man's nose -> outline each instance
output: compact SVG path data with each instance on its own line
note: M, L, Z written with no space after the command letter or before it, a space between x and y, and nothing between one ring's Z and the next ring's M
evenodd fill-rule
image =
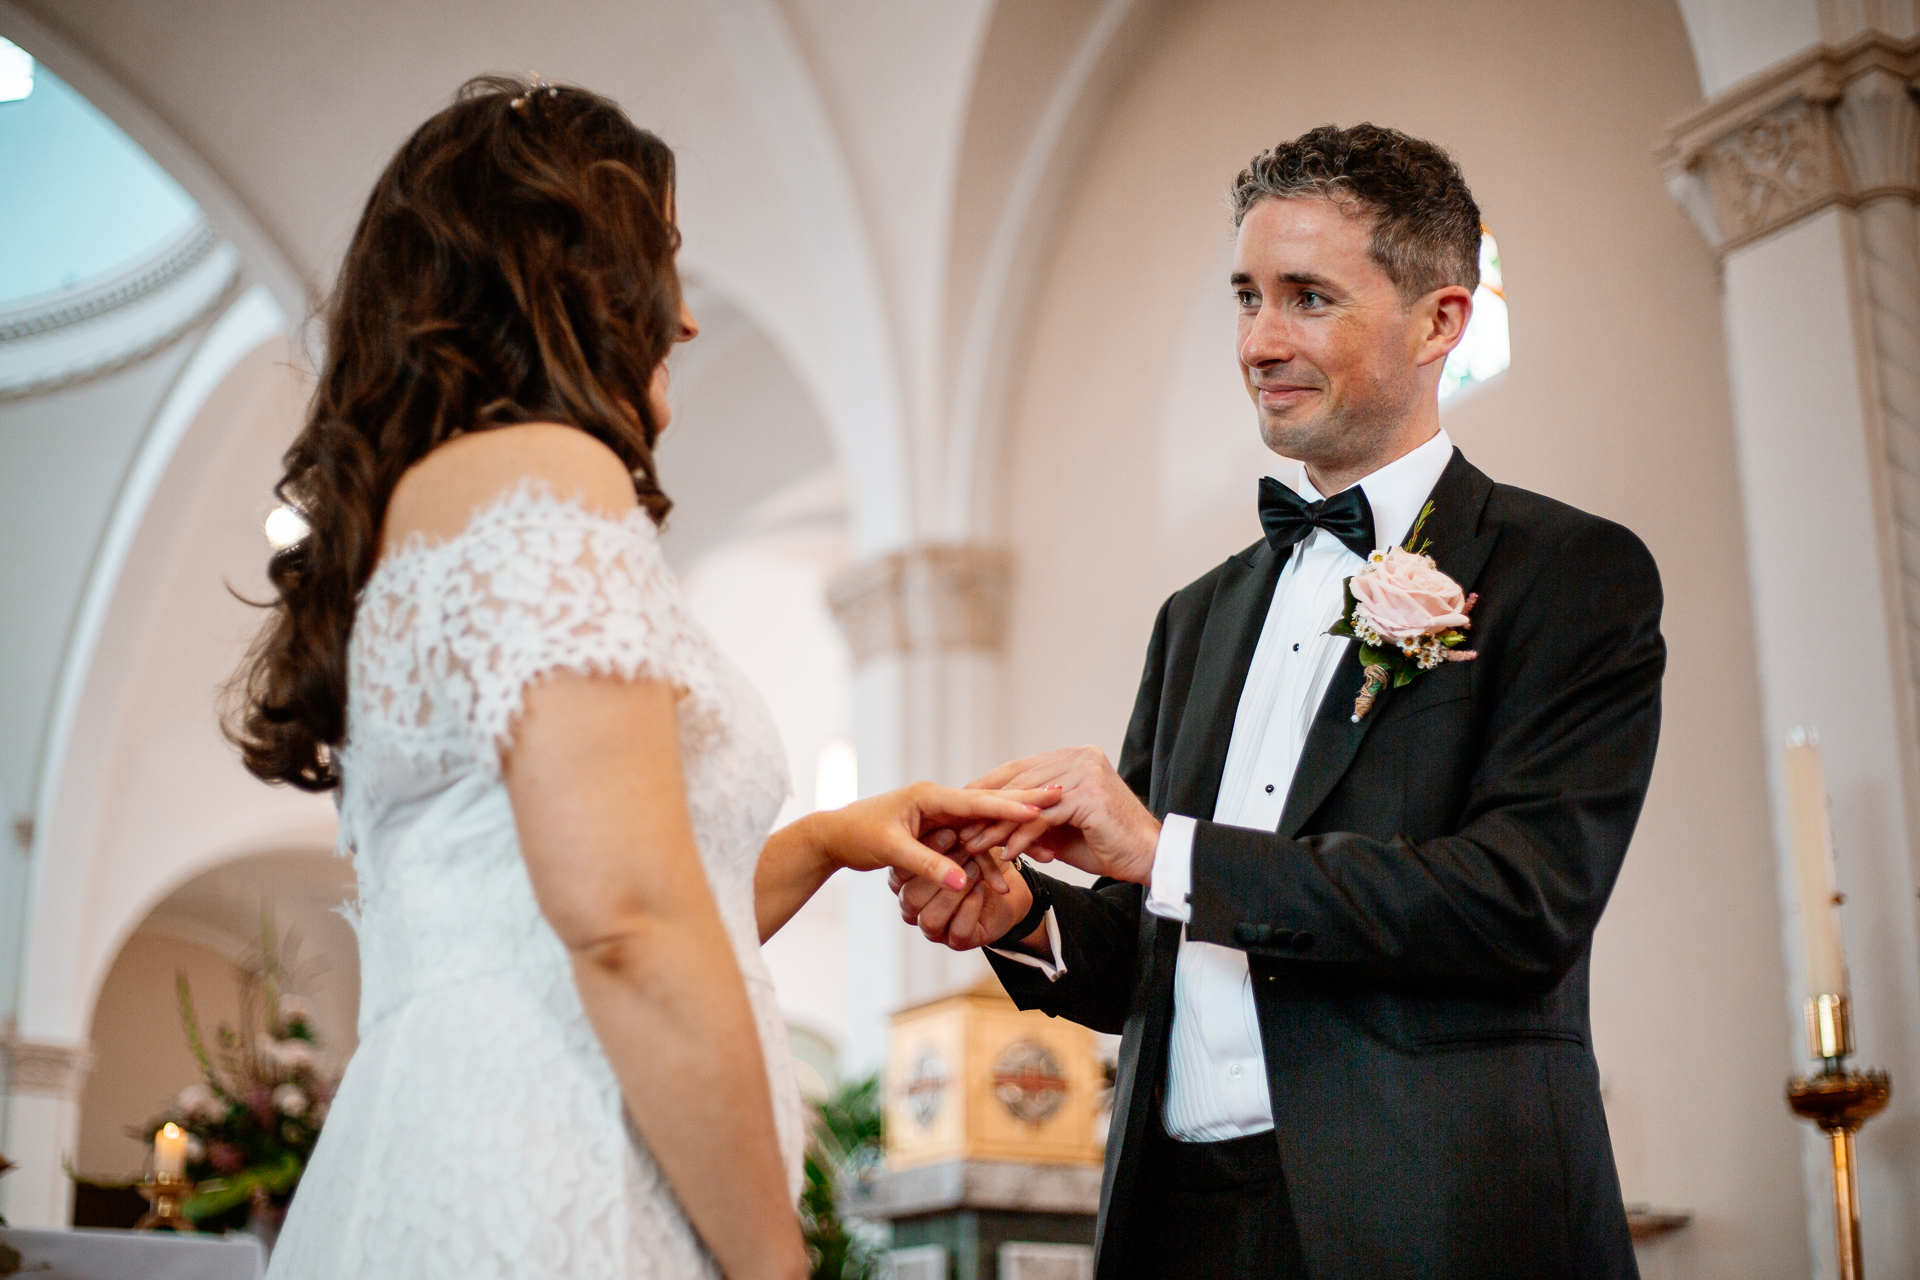
M1286 364L1298 354L1289 327L1272 307L1262 307L1251 320L1241 337L1239 351L1241 362L1250 368L1259 368L1275 364Z

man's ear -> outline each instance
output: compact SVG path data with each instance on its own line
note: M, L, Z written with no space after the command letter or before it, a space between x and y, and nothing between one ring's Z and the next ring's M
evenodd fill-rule
M1423 366L1437 360L1444 360L1462 338L1473 311L1472 293L1462 286L1449 285L1425 295L1415 306L1419 347L1415 359L1416 365Z

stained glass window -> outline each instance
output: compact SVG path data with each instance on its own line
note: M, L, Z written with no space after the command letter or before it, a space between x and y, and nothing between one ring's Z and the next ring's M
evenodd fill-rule
M1439 398L1443 402L1470 387L1489 380L1507 369L1510 363L1509 325L1499 253L1494 237L1484 228L1480 248L1480 283L1475 292L1473 314L1464 335L1446 361L1439 386Z

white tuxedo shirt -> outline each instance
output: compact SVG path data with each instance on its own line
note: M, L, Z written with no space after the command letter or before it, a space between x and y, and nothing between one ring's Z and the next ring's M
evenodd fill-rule
M1324 530L1316 530L1299 546L1282 571L1240 695L1212 822L1271 831L1277 829L1305 739L1348 641L1326 634L1344 604L1342 585L1365 561ZM1223 1140L1272 1129L1272 1109L1247 957L1243 950L1183 940L1177 962L1164 1123L1173 1138L1191 1141ZM1373 514L1377 549L1401 544L1451 458L1453 445L1443 429L1425 443L1358 482ZM1146 901L1149 912L1187 922L1195 818L1169 813L1162 827ZM1057 978L1064 971L1057 923L1050 911L1045 921L1054 956L1051 962L1019 952L998 952ZM1311 502L1322 497L1302 474L1298 492Z

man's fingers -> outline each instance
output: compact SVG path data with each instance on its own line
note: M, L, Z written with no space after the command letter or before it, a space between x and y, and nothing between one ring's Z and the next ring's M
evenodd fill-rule
M976 885L972 891L964 895L947 926L947 934L951 944L953 939L960 939L971 945L973 941L984 912L986 897L984 885Z
M996 790L1004 787L1007 780L1012 778L1030 766L1036 758L1028 757L1001 765L966 784L966 790Z
M964 893L952 891L941 891L919 911L917 922L924 936L935 942L945 941L948 924L964 897Z
M1021 827L1035 815L1028 814L1012 821L1000 821L981 828L963 842L962 847L967 854L978 855L990 849L1004 845L1009 834Z
M948 853L960 839L959 835L952 827L942 827L923 833L921 840L937 852L944 854Z
M943 892L950 892L937 883L915 876L906 879L898 893L904 915L910 916L910 923L929 902Z
M979 870L981 880L997 894L1004 896L1011 891L1000 862L990 851L987 855L975 855L971 861Z
M1040 847L1036 843L1049 831L1060 825L1070 825L1063 819L1057 819L1049 814L1042 814L1023 824L1008 836L1004 844L1009 861L1023 853L1030 853L1039 860L1052 861L1051 852Z
M957 819L982 819L998 821L1025 821L1035 813L1059 802L1060 793L1043 789L1012 791L969 791L931 786L916 791L915 800L920 812L922 825L952 826Z

